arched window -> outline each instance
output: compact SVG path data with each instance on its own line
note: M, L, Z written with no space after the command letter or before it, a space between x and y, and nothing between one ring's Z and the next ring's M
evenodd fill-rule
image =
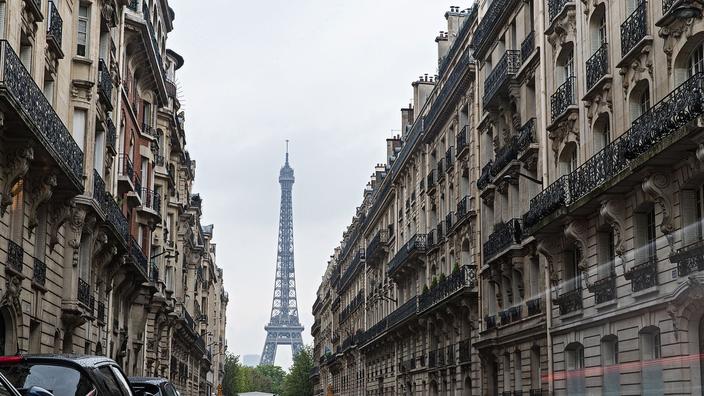
M567 43L557 59L557 65L556 76L555 80L558 86L563 84L569 79L575 75L574 62L574 52L573 48L572 43Z
M704 41L700 42L691 53L689 57L688 66L688 77L692 78L691 77L698 73L704 72Z
M597 120L593 128L593 135L594 153L597 153L608 145L611 139L610 132L610 120L608 114L602 114Z
M633 122L650 109L651 104L649 84L647 80L642 80L636 84L630 95L630 100L631 122Z
M575 143L571 142L566 144L560 156L559 163L559 170L560 176L568 175L577 169L577 148Z
M596 7L596 8L592 14L590 21L591 49L591 52L594 53L607 43L606 11L605 5L603 3Z

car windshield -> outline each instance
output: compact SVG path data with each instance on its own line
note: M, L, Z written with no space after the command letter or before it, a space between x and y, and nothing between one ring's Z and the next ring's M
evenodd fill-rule
M160 390L158 385L143 383L136 383L132 383L133 388L137 391L139 391L143 390L150 394L155 395L160 395Z
M50 392L55 396L94 396L94 387L84 375L79 371L73 368L54 365L44 364L21 363L8 366L0 367L0 370L15 387L19 389L27 389L33 386L37 386L45 389Z

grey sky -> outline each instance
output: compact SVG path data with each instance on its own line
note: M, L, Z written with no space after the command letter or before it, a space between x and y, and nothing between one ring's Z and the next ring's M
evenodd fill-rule
M278 171L284 159L284 139L291 139L291 161L297 180L294 189L294 222L298 297L305 342L310 344L311 308L324 266L351 218L375 164L385 157L384 139L400 128L400 108L408 104L412 94L410 83L423 73L435 74L437 67L435 36L446 27L443 15L450 5L469 6L469 0L452 3L434 0L305 0L301 1L169 0L176 13L175 28L169 38L169 46L185 57L185 65L177 77L183 95L189 151L197 163L195 190L204 196L204 221L215 223L215 239L218 244L218 264L223 268L230 297L227 334L230 352L241 355L261 352L265 335L263 328L269 318L275 266L279 203ZM289 367L290 349L279 349L276 363Z

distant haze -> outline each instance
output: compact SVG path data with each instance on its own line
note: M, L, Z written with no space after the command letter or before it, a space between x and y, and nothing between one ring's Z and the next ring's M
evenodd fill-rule
M297 173L294 188L294 221L299 307L305 342L311 344L310 328L313 322L311 307L327 261L362 198L362 193L375 164L385 159L385 139L400 129L400 108L407 106L412 95L411 83L424 73L437 73L437 49L434 40L440 30L447 30L444 14L451 5L470 6L470 1L449 3L424 0L340 0L268 1L214 0L206 2L189 0L169 0L176 14L175 29L170 35L168 46L185 57L185 64L177 76L186 116L188 147L197 164L195 190L204 197L204 222L215 224L214 234L229 296L227 336L229 351L238 355L258 354L262 351L272 298L276 254L280 192L277 177L284 158L284 140L291 139L291 164ZM292 361L289 347L279 349L276 363L287 369Z

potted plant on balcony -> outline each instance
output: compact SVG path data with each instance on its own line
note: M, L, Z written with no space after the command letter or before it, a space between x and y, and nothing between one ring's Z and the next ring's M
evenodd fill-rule
M446 279L446 275L443 273L441 273L439 277L439 282L441 283L445 281Z
M453 275L459 272L460 268L459 267L459 263L457 262L456 261L453 267L452 273Z
M429 291L429 289L427 285L424 285L422 290L422 294L427 294Z
M435 275L432 279L431 283L431 287L434 288L436 285L437 287L438 281L437 277L435 277Z

